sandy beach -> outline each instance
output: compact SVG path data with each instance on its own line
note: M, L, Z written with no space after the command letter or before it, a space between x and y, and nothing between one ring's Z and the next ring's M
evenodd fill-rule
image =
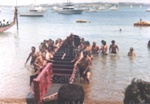
M107 101L97 100L85 99L84 104L123 104L123 102L119 101ZM0 99L0 104L27 104L25 100L26 99Z
M0 104L27 104L25 100L26 99L0 99Z

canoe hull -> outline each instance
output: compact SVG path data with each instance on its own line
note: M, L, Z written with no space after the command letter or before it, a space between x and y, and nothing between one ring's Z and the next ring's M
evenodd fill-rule
M134 26L150 26L150 23L145 23L147 22L143 23L134 23Z
M9 25L0 27L0 33L1 33L7 30L16 24L14 23L16 22L13 22Z

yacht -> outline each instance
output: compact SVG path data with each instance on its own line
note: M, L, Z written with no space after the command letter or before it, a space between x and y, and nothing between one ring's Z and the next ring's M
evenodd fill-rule
M100 10L104 10L106 8L102 6L101 6L97 9Z
M46 9L40 6L34 6L29 9L27 10L29 11L24 12L20 12L19 14L20 16L29 17L43 17L43 16L46 11Z
M75 8L73 4L68 1L70 0L67 0L67 4L63 6L63 7L58 9L56 12L60 14L80 14L84 11L83 10L76 8Z
M34 6L30 9L29 10L29 11L36 12L45 12L46 10L47 9L40 6Z
M113 11L114 10L118 10L118 7L117 6L113 6L108 9Z
M47 9L42 7L39 5L37 5L36 0L34 0L34 2L32 6L28 8L28 10L24 12L20 12L19 15L25 17L43 17L45 12L46 12Z
M142 8L142 5L140 5L140 8Z
M91 8L86 12L97 12L97 9L95 8Z
M147 10L146 8L146 12L150 12L150 6Z

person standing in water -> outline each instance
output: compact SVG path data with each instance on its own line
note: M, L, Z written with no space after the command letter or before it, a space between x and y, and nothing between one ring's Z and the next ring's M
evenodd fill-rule
M117 54L117 51L119 51L119 49L117 45L116 45L114 40L112 40L112 42L110 43L112 43L109 48L110 53Z
M150 39L147 44L147 47L150 48Z
M96 44L96 42L93 42L92 48L91 48L93 56L94 55L98 55L100 51L99 45L98 47Z
M83 77L85 81L86 79L88 82L89 83L90 83L91 71L91 60L88 55L88 52L87 51L83 51L83 57L80 61L77 66L78 66L80 74L80 77Z
M131 47L128 53L128 56L133 57L136 55L133 48Z
M25 66L30 58L31 57L30 65L33 65L37 57L37 54L36 49L34 46L31 47L31 51L25 63Z
M103 41L102 44L103 44L101 50L101 54L103 55L107 55L107 48L106 41Z

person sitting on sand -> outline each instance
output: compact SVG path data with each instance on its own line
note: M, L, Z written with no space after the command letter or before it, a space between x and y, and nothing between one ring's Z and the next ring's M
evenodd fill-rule
M98 47L96 44L96 42L93 42L92 49L91 48L92 52L93 55L98 55L100 51L99 45Z
M66 84L62 86L61 86L58 92L57 104L83 104L84 100L85 93L82 86L75 84Z
M136 55L133 48L131 47L128 53L128 56L133 57Z
M112 40L112 43L109 48L110 53L116 54L117 52L118 50L119 52L119 49L117 45L116 45L114 40Z
M91 69L91 60L88 55L88 52L87 51L83 51L83 57L80 61L77 66L78 66L80 74L80 77L83 77L85 81L86 79L88 82L89 83L90 83Z
M25 66L30 58L31 57L30 65L33 65L37 57L37 54L36 49L33 45L31 48L31 52L28 57L25 63Z

